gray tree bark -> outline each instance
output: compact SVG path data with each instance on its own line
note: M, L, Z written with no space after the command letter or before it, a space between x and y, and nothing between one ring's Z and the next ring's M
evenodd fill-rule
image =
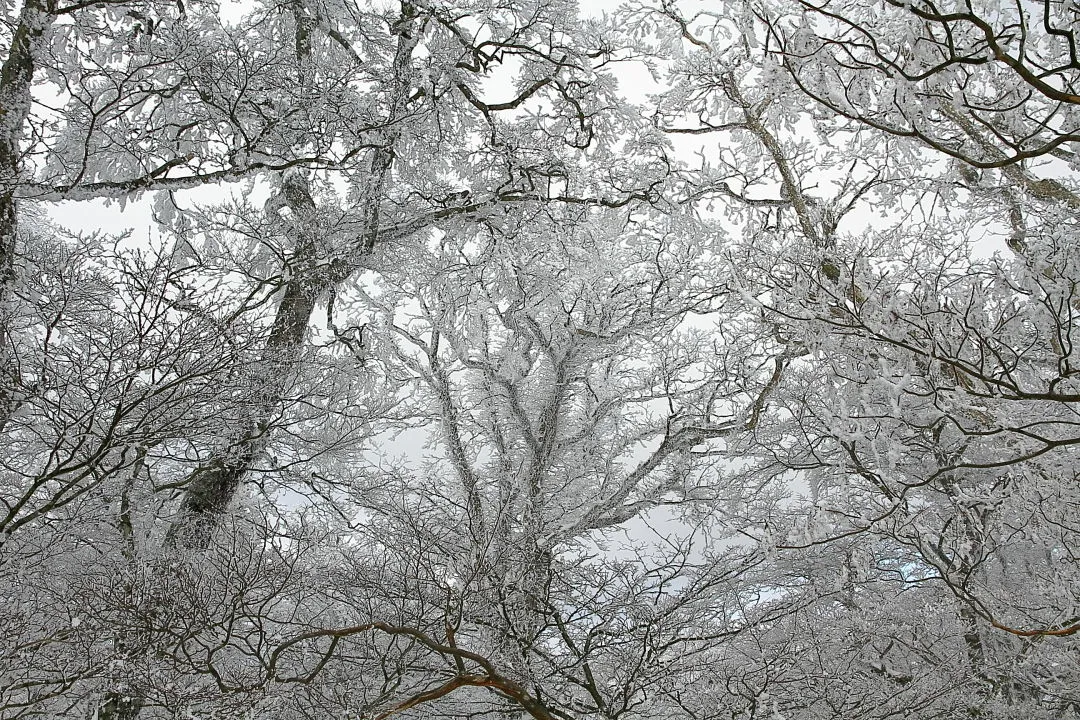
M0 69L0 433L4 428L18 402L20 378L11 336L12 298L16 278L15 263L18 225L16 192L18 188L21 156L20 144L31 107L31 88L35 67L35 58L41 53L45 40L45 32L55 19L53 3L49 0L26 0L19 17L7 58Z
M394 147L400 132L390 129L383 145L372 150L368 180L361 202L362 226L355 261L335 265L329 270L320 264L317 212L308 181L297 173L286 174L279 202L288 207L295 218L295 247L290 264L290 280L286 283L266 345L258 363L257 393L250 422L236 433L221 450L191 474L177 519L168 533L167 545L198 549L207 547L213 532L257 456L266 448L269 438L269 418L280 403L291 382L303 349L307 326L319 296L343 280L359 265L358 258L372 253L379 231L379 205L394 158ZM418 11L410 2L402 2L401 16L392 29L398 40L393 66L394 82L386 125L391 128L403 114L408 95L411 56L419 38L416 30ZM300 2L293 6L296 20L296 53L303 80L309 68L311 51L311 34L319 23Z

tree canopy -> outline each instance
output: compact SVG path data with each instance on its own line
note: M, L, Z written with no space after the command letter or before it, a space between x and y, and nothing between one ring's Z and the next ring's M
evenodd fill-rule
M599 9L573 0L245 0L23 0L5 5L0 54L0 718L527 718L546 719L1080 718L1080 250L1079 11L1072 2L963 0L635 0ZM136 204L153 212L153 229L112 235L59 201Z

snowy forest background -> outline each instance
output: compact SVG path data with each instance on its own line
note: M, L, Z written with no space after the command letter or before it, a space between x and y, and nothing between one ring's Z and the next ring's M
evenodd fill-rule
M11 0L3 5L0 144L0 718L475 718L593 719L1064 718L1080 716L1080 226L1080 9L1070 0L635 0L605 14L567 0L258 0L222 7L209 0ZM95 198L152 209L154 225L114 236L95 228Z

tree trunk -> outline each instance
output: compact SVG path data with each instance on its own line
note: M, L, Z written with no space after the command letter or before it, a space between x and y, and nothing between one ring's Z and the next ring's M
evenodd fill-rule
M16 191L18 186L21 155L20 143L31 106L31 87L35 68L34 61L43 46L45 31L54 20L51 4L40 0L27 0L20 14L7 57L0 69L0 432L4 429L18 402L20 378L11 335L12 299L15 280L15 258L18 227Z
M311 195L309 182L299 174L289 173L284 179L281 198L296 218L297 238L291 265L291 278L286 284L264 352L259 361L258 399L255 403L253 422L230 439L225 448L191 474L178 517L169 532L167 544L191 548L204 548L208 545L216 523L234 497L245 474L268 442L269 418L282 399L303 348L304 335L319 294L348 275L331 276L319 266L317 208ZM373 250L379 229L379 204L394 157L394 148L399 132L391 131L384 145L373 150L370 163L370 174L361 202L362 224L358 255L367 255ZM402 2L402 14L392 31L398 38L393 66L394 82L387 122L389 128L404 112L408 94L411 56L419 40L416 30L418 11L410 2ZM293 7L296 20L296 54L303 78L309 70L312 31L317 23L298 5Z
M217 522L238 490L241 480L268 442L270 418L281 401L293 377L303 348L306 329L317 299L325 284L319 276L317 247L315 242L317 210L307 180L296 173L285 177L282 199L297 220L296 247L290 263L290 280L286 283L266 345L257 363L250 421L235 433L219 451L190 475L177 519L169 530L168 545L202 549L207 547Z

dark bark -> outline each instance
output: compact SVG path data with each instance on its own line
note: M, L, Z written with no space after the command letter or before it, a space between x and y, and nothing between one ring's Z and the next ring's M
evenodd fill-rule
M198 549L207 547L217 523L234 497L253 461L265 448L269 438L269 418L281 403L303 349L305 331L319 295L347 276L358 264L349 262L347 273L333 273L319 263L317 210L307 180L297 173L287 173L284 179L281 198L295 218L295 250L290 264L291 278L285 285L274 322L258 365L260 376L253 405L253 422L231 439L221 451L191 474L177 519L168 534L168 545ZM361 202L363 225L357 255L364 256L373 250L379 229L379 205L394 158L394 146L399 133L389 132L386 144L374 150L371 157L369 180ZM418 12L411 3L403 2L401 18L391 30L399 38L393 65L394 77L387 122L389 128L404 114L412 53L418 41L416 29ZM303 75L310 60L311 36L315 23L299 5L295 7L297 60Z
M318 297L326 285L320 275L315 237L317 232L316 209L307 181L298 175L286 176L282 193L284 202L296 218L296 246L290 264L291 277L285 284L275 318L263 351L257 362L251 409L252 421L232 437L227 444L189 477L179 514L168 535L169 544L192 548L207 548L217 522L235 495L244 476L268 441L269 417L275 412L291 382L303 347L306 330Z
M143 702L139 697L126 695L122 692L109 693L98 709L97 720L133 720L137 718L142 708Z

